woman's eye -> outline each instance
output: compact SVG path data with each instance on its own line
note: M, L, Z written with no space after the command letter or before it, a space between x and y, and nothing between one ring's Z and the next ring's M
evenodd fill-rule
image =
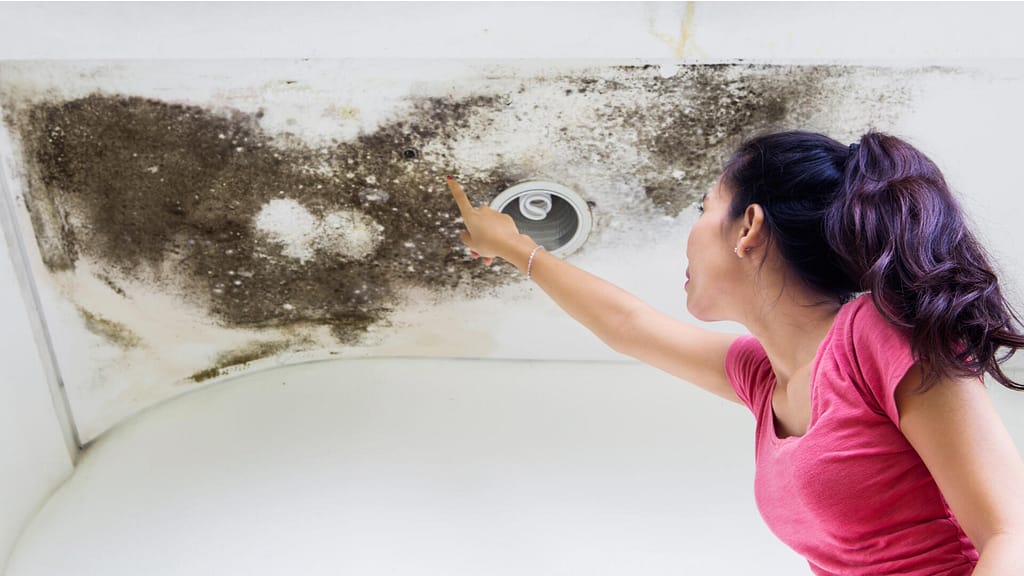
M696 208L698 215L702 215L704 212L704 207L703 203L699 203Z

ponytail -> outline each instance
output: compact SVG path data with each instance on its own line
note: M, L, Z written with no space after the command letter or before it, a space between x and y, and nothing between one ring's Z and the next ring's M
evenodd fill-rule
M1020 320L1003 295L985 250L966 226L964 215L936 165L911 145L895 137L880 133L868 133L850 147L825 136L806 132L785 132L755 137L741 145L726 165L724 177L733 187L732 215L737 218L751 202L761 204L770 235L783 257L812 287L845 303L857 293L869 291L877 309L891 323L907 330L914 356L928 368L921 388L928 389L938 378L989 375L1010 389L1024 390L1004 373L1000 364L1024 346Z
M861 138L860 145L845 167L842 191L825 220L826 239L851 277L858 278L862 289L871 291L876 308L892 323L909 329L915 355L926 361L932 376L980 376L987 372L1000 383L1012 389L1024 390L1004 373L999 364L1024 345L1019 320L1004 297L985 250L966 225L963 213L937 166L923 154L901 139L878 133L868 133ZM1004 357L996 357L1000 347L1008 349Z

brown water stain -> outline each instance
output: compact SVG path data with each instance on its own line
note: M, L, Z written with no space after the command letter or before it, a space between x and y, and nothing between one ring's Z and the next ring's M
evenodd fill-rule
M125 325L99 316L79 307L78 310L84 321L87 329L91 332L122 348L127 349L133 348L138 346L142 343L142 339L133 331Z
M226 369L243 365L262 358L269 357L286 350L292 346L291 342L286 341L282 342L256 342L235 350L219 355L211 367L195 373L188 379L198 383L222 375Z

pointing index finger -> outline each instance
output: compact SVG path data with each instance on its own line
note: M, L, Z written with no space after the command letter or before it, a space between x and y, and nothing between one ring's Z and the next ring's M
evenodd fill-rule
M460 211L464 217L475 210L460 184L451 176L447 176L447 184L458 205Z

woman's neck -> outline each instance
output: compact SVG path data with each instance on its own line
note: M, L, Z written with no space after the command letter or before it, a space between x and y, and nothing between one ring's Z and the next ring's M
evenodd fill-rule
M752 304L743 323L760 342L766 351L778 381L784 383L796 372L810 366L829 331L840 308L839 301L809 290L798 290L790 288L774 292L772 296L765 294L758 303Z

